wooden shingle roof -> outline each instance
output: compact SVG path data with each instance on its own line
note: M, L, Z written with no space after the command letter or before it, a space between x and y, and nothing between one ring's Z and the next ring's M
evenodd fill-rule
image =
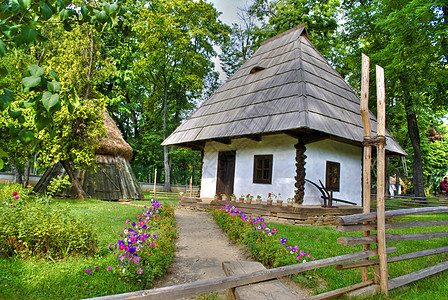
M353 142L362 142L364 136L360 111L360 101L353 90L314 47L307 37L305 27L301 25L263 42L251 58L247 61L161 144L188 147L195 144L215 139L234 138L294 131L314 132L327 134L332 137ZM404 151L387 132L387 140L386 151L406 156ZM370 113L373 135L376 134L376 118Z

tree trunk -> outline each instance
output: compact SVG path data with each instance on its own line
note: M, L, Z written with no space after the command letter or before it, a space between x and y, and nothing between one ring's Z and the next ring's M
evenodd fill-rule
M76 194L79 199L84 199L88 196L87 195L83 190L76 175L75 175L70 161L68 160L66 160L61 161L61 162L64 167L64 168L69 176L73 188Z
M170 192L170 169L168 151L168 146L165 145L163 148L164 152L164 167L165 175L164 192ZM168 87L166 81L165 82L164 86L163 117L163 139L165 140L167 136L167 99Z
M413 176L412 180L414 189L414 193L416 197L425 197L423 170L422 156L421 152L420 143L419 131L416 114L412 108L407 105L405 107L406 112L407 122L408 131L413 149L414 153L413 168Z
M26 187L29 185L30 168L30 161L28 158L27 160L24 167L23 182L23 186Z
M22 185L22 175L20 171L16 165L15 160L12 158L10 158L10 162L11 170L13 174L14 182Z

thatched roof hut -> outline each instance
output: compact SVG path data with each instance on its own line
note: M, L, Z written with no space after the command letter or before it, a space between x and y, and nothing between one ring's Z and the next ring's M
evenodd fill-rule
M89 196L96 199L117 201L120 200L144 200L143 193L129 163L133 156L133 152L130 146L123 138L117 126L107 111L102 112L104 119L104 124L106 131L106 136L101 139L98 149L95 152L98 164L94 173L78 169L76 172L79 181L85 193ZM34 191L40 193L44 193L52 178L59 176L65 176L66 172L61 163L58 163L47 170L35 187ZM70 187L61 192L60 196L73 196L74 193Z

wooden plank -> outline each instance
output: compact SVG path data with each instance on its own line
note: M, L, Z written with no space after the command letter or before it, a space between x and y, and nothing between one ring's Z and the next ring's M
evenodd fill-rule
M438 207L431 207L413 208L398 210L390 211L386 211L385 216L386 218L390 218L409 215L427 214L434 213L444 213L448 212L448 206L440 206ZM377 214L374 212L370 213L367 213L344 216L337 217L336 222L340 225L348 225L361 223L365 221L375 221L377 218Z
M448 236L448 232L427 232L429 233L411 234L385 234L385 238L387 242L398 241L420 240L437 238L446 237ZM366 237L342 237L338 238L337 243L343 245L347 246L364 244L368 243L372 244L377 242L377 235L371 235Z
M253 284L235 288L233 291L236 300L269 299L273 300L276 299L283 300L281 299L295 300L296 296L287 289L279 280L275 279L270 281ZM227 276L245 274L266 269L261 263L252 261L234 261L230 262L223 262L223 270Z
M359 297L364 297L373 295L377 294L380 289L380 286L378 285L371 285L364 288L353 291L347 294L347 298L354 298L359 299Z
M371 279L370 279L357 284L338 289L328 292L306 298L306 300L319 300L332 299L340 296L348 292L362 288L373 284L375 280Z
M159 299L163 300L174 299L207 293L219 290L223 290L236 287L268 280L294 274L342 263L361 259L363 258L377 256L377 250L367 250L343 255L314 261L259 271L251 273L231 276L222 278L218 278L173 286L127 293L115 295L92 298L91 299L103 300L122 299ZM390 248L397 250L394 246Z
M388 263L392 263L415 258L438 254L448 252L448 246L443 247L426 250L409 253L397 256L389 257L387 258ZM372 260L355 262L338 265L335 266L335 270L343 270L355 268L360 267L365 267L379 264L379 259L374 259Z
M389 289L394 289L413 282L427 277L446 270L448 269L448 261L436 265L428 268L427 268L405 275L389 280Z
M387 223L385 224L386 229L401 229L406 228L423 227L427 227L444 226L448 225L448 220L443 220L441 221L421 221L409 222ZM340 232L345 232L368 231L372 231L376 230L376 224L364 224L360 225L349 225L339 226L335 229Z

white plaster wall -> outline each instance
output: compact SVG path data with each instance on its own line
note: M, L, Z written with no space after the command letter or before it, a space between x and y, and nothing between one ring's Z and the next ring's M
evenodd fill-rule
M227 145L216 142L208 142L205 147L201 187L201 197L209 198L214 196L216 192L216 183L218 156L218 151L236 151L235 175L234 184L234 194L239 197L243 194L250 194L255 196L260 195L265 199L268 193L281 194L283 200L294 196L295 156L295 149L293 145L297 140L286 135L282 135L264 136L260 142L244 138L233 140L231 145ZM273 155L273 165L272 184L253 184L253 171L254 155L265 155L263 154Z
M340 142L327 139L322 141L313 143L306 145L306 178L318 184L320 179L325 186L326 161L331 161L340 163L340 192L334 192L333 197L357 203L358 205L362 205L362 148ZM316 187L307 182L305 183L305 192L304 205L314 205L322 203L321 194ZM336 202L335 205L345 205L340 202Z
M294 187L296 171L295 166L295 156L296 152L294 145L298 140L284 134L265 136L259 142L244 138L233 140L231 146L216 142L207 142L204 150L204 161L202 173L201 192L201 198L212 198L216 192L216 182L218 158L218 151L236 151L234 193L238 198L242 194L261 195L265 200L268 193L280 193L283 200L294 196ZM325 140L306 145L306 178L317 183L321 180L325 184L326 161L340 162L340 192L334 192L334 197L354 202L361 206L361 183L362 167L361 162L362 148L331 140ZM272 184L253 184L253 171L254 155L263 155L266 154L273 154L273 165ZM318 205L322 203L321 194L313 185L306 183L304 205Z

